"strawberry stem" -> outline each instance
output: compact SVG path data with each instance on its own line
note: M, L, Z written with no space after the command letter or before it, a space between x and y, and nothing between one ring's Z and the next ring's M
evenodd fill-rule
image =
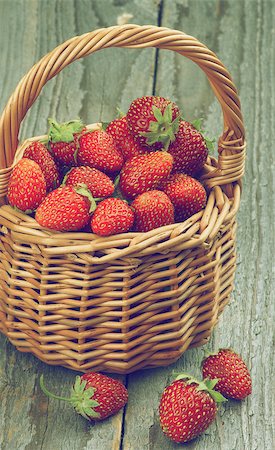
M119 107L116 107L116 109L117 117L121 119L122 118L126 115L125 114Z
M71 400L71 399L66 397L58 396L50 392L45 386L44 382L44 378L43 373L40 377L40 387L44 394L51 398L68 402L72 401Z
M74 407L75 411L81 415L85 418L89 420L92 418L100 418L100 414L93 410L96 407L100 404L92 398L95 392L95 388L92 387L86 388L87 381L82 380L80 376L76 377L75 383L72 389L71 397L64 397L58 396L52 393L45 387L43 373L40 378L40 386L42 390L48 397L63 401L70 403Z
M65 175L61 184L61 186L65 186L66 184L66 182L70 172L74 169L72 167Z

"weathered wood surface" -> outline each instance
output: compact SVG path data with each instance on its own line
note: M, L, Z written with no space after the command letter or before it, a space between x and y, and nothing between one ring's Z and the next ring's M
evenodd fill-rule
M274 334L275 313L274 304L274 222L274 121L275 99L274 91L275 5L273 0L175 0L171 1L143 0L0 0L0 31L1 53L0 76L0 106L1 110L21 77L41 56L69 37L100 27L115 24L122 13L132 14L131 22L141 24L158 24L182 30L197 37L216 52L231 72L240 92L247 131L248 155L241 208L238 218L238 264L234 294L231 302L224 312L207 349L230 345L242 354L250 367L253 379L253 395L242 403L230 402L221 407L217 420L204 435L185 447L198 450L272 450L275 445L273 438L274 428ZM19 353L1 335L0 344L0 450L75 450L166 450L179 448L164 437L159 427L157 407L162 390L171 379L172 371L185 370L199 376L199 365L204 353L204 348L190 350L172 367L148 371L142 371L127 377L130 400L124 412L99 425L91 426L80 417L74 415L66 404L45 398L38 386L39 375L43 372L47 382L63 395L67 392L75 375L72 371L46 365L29 355ZM221 129L221 111L204 76L194 64L171 52L159 52L157 58L154 50L133 51L109 48L69 67L45 87L43 93L27 116L22 128L22 138L45 133L47 116L54 116L61 120L78 116L89 122L112 119L117 105L125 110L134 97L154 92L172 97L180 104L187 118L202 116L206 118L206 127L210 134L217 136Z

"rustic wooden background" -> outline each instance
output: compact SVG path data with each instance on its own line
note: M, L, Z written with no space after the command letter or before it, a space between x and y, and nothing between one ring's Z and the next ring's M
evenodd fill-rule
M253 394L244 402L229 402L221 407L216 421L205 434L185 447L198 450L272 450L275 446L272 439L275 421L272 417L272 399L274 412L274 327L275 319L274 300L274 204L274 122L275 100L274 92L275 6L274 0L64 0L0 0L0 106L2 110L9 96L24 73L43 55L68 38L97 28L116 24L122 14L131 14L130 22L140 24L156 24L182 30L195 36L216 52L231 72L240 93L247 131L248 151L244 189L238 221L238 264L234 293L206 349L230 346L242 354L251 370L253 382ZM0 343L0 450L169 450L179 448L164 437L159 427L157 407L162 390L171 379L172 370L183 370L198 375L204 348L189 350L173 367L139 372L125 378L130 398L125 411L94 427L72 412L67 404L47 399L40 390L38 382L40 374L44 373L47 384L65 396L76 374L66 369L47 366L31 356L19 353L1 335ZM47 128L47 116L54 116L61 121L80 116L87 122L113 119L117 105L125 111L134 97L154 93L170 97L179 103L187 118L204 116L206 128L211 135L218 136L221 130L221 113L205 77L195 65L180 56L168 51L108 49L74 64L49 83L27 117L22 127L21 137L43 134Z

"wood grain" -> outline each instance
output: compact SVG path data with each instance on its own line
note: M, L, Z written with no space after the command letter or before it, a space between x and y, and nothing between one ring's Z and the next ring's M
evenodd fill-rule
M0 358L0 397L1 403L0 422L1 426L0 441L1 450L22 450L51 449L74 450L106 449L118 450L120 446L123 412L101 424L94 427L71 411L69 405L47 399L41 391L38 382L40 374L44 373L47 384L64 396L68 394L76 374L66 369L47 366L29 355L20 354L1 335ZM158 2L144 1L141 9L137 1L114 1L32 0L0 0L0 30L3 64L0 65L0 91L1 95L0 106L2 111L9 96L25 72L46 53L71 36L78 35L97 28L116 24L118 17L125 13L132 14L137 23L157 23ZM60 121L79 116L89 123L101 119L108 120L115 116L117 106L127 109L132 99L136 96L137 86L140 94L152 92L155 56L155 51L150 49L143 52L137 50L127 51L114 49L115 56L108 50L98 53L67 68L57 77L49 82L39 98L27 115L21 130L21 139L46 132L48 117L55 117Z
M184 31L198 38L215 51L231 72L240 92L247 131L248 155L241 208L238 218L238 266L233 299L224 312L207 349L230 346L242 354L251 370L253 381L253 395L242 403L230 402L221 407L216 421L205 434L185 447L198 450L271 450L274 446L274 382L274 327L275 317L274 300L274 222L274 119L275 101L274 88L275 8L273 0L162 0L95 0L0 0L0 39L1 43L0 88L0 106L1 110L21 77L41 56L69 37L97 28L114 24L122 13L132 14L131 22L141 24L159 24ZM0 340L0 450L64 449L69 450L167 450L179 448L163 436L158 422L158 402L165 385L173 379L172 372L183 370L200 376L199 365L205 349L191 349L172 367L139 372L128 377L129 401L126 411L101 424L91 426L72 412L67 404L47 399L38 386L39 375L43 372L48 386L62 395L66 396L76 374L68 370L47 366L30 355L18 353L1 335ZM220 109L212 94L205 77L194 64L171 52L161 51L156 55L154 50L139 51L115 49L102 51L65 69L59 76L48 83L39 99L28 114L21 131L21 137L43 134L47 127L47 117L53 116L61 120L80 116L86 121L108 120L114 117L116 105L126 110L131 100L140 95L154 92L171 97L179 103L188 119L201 116L206 118L205 127L210 135L218 136L222 123Z
M274 222L274 152L269 143L274 141L274 18L275 13L274 2L268 1L192 1L164 2L161 24L182 30L200 39L219 56L229 70L239 88L247 132L248 150L246 173L240 212L238 216L238 267L233 298L230 304L225 310L206 350L227 346L233 347L243 356L251 370L253 381L253 395L244 402L230 402L221 407L217 420L203 436L186 446L191 449L232 450L273 449L274 445L274 414L272 419L272 404L274 409L274 387L268 382L274 378ZM177 449L178 445L168 441L160 432L157 408L161 392L170 379L172 371L182 371L200 375L199 367L204 353L204 348L189 351L172 367L131 375L128 380L130 399L126 412L123 449L128 450L148 449L152 450ZM206 129L212 135L218 135L221 127L220 110L212 95L204 77L195 66L178 55L159 52L156 93L170 96L176 99L189 119L198 114L206 118ZM272 37L270 31L273 27Z

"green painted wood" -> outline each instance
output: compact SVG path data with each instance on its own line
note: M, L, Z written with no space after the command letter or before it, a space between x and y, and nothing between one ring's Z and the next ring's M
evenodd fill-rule
M71 411L69 405L56 401L48 400L40 390L38 381L41 373L45 373L45 381L54 390L64 396L68 394L75 376L74 372L58 367L47 366L30 355L20 353L1 335L0 340L0 450L83 450L118 450L120 446L123 412L103 423L93 426ZM87 0L0 0L0 37L1 47L0 84L0 109L3 109L8 98L21 78L43 55L68 38L85 33L91 30L115 24L122 14L132 14L133 20L140 24L149 23L157 24L158 10L158 3L145 0L140 8L138 0L125 1ZM117 106L127 109L134 96L152 92L155 56L155 49L149 49L144 51L134 50L108 49L73 64L48 83L43 90L39 98L27 115L21 130L21 138L43 134L47 129L47 117L52 116L62 120L81 116L85 122L91 123L100 120L109 120L115 116Z
M274 36L275 10L273 1L226 1L198 0L182 1L178 0L173 2L164 1L161 25L182 30L198 38L215 51L231 72L240 92L247 133L248 151L246 171L241 207L238 217L238 264L234 292L231 303L225 310L209 344L203 348L189 350L177 363L170 367L131 375L128 380L130 399L126 412L123 450L172 450L180 447L166 439L160 430L158 415L158 403L163 388L171 379L172 371L182 371L200 375L200 365L205 349L231 346L243 356L251 370L253 382L253 395L243 402L230 402L221 407L216 421L203 436L189 444L185 448L200 450L247 450L262 449L271 450L274 446L274 349L274 324L275 320L274 297L274 145L270 144L274 141ZM160 52L158 64L156 92L176 99L189 119L198 114L206 118L206 127L210 134L218 135L221 127L220 108L210 91L205 77L194 64L187 61L181 56L168 52Z
M49 0L0 0L0 35L2 63L0 67L0 110L5 103L21 77L41 56L69 37L100 27L114 24L122 13L132 14L131 22L158 24L158 14L162 25L182 30L197 37L215 51L230 70L239 89L247 128L248 150L247 170L239 219L238 242L238 266L234 293L231 304L226 308L207 349L230 345L243 355L251 369L253 380L253 395L243 403L231 402L221 407L217 420L202 437L187 446L199 450L231 450L272 449L272 395L274 401L274 389L270 385L274 371L274 295L274 270L272 278L272 265L274 250L274 166L274 150L271 144L274 140L274 37L275 9L273 0L226 0L165 0L161 2L152 0ZM190 350L172 367L139 372L128 377L129 400L124 419L121 413L103 423L92 426L83 419L73 414L68 405L45 398L38 385L39 374L44 372L46 382L56 392L66 395L76 373L62 368L47 366L30 355L18 353L2 335L0 341L0 450L64 449L69 450L166 450L180 448L164 438L158 423L158 401L165 386L172 378L172 371L185 370L199 376L203 349ZM154 50L131 50L109 49L98 53L67 68L55 79L50 81L28 115L21 132L22 138L45 132L47 117L51 115L61 120L80 115L86 121L108 120L114 117L116 105L126 110L132 98L152 92L155 57ZM194 64L171 52L160 51L157 63L156 93L169 96L178 102L188 119L198 116L206 117L206 127L210 134L218 135L221 128L220 110L204 76Z

